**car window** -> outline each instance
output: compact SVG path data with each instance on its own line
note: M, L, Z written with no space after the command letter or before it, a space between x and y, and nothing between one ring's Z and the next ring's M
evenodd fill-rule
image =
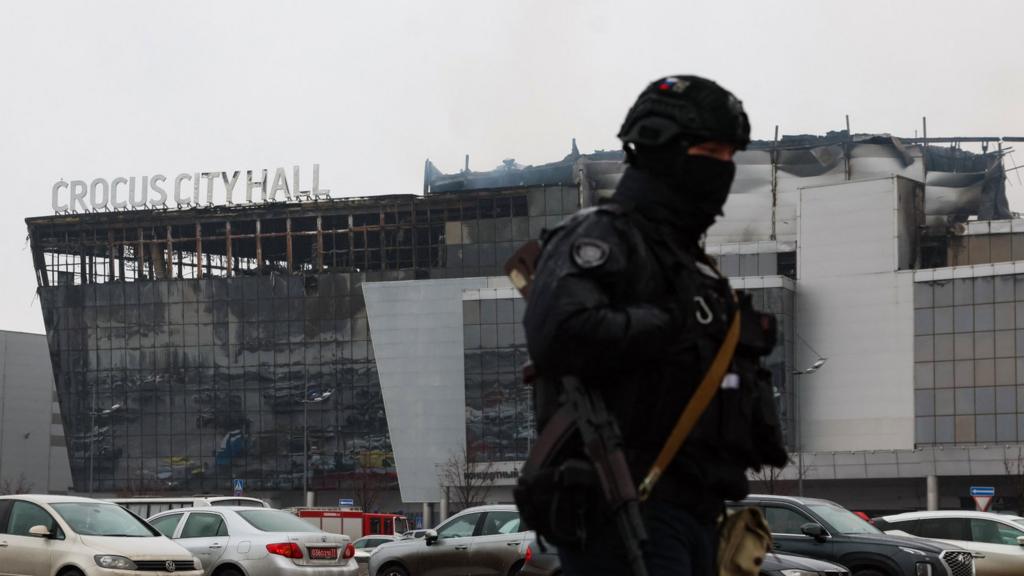
M256 529L265 532L322 532L319 528L293 514L279 510L271 509L262 509L258 510L238 510L237 514Z
M187 518L181 533L180 538L194 538L226 536L227 534L223 519L220 515L207 513L191 513Z
M1004 524L990 520L976 519L970 519L970 528L973 541L994 544L1001 544L1018 545L1017 538L1024 535L1024 531L1019 530Z
M171 514L150 521L150 524L164 535L170 538L173 537L174 532L183 515L181 514Z
M12 535L27 536L31 536L29 531L33 526L40 525L46 526L52 533L56 532L57 527L54 519L46 510L35 504L24 501L15 501L12 506L6 532Z
M8 513L13 502L13 500L9 499L2 499L0 502L0 533L6 533Z
M963 518L925 518L920 520L916 535L927 538L955 540L962 540L967 541L971 539L967 519Z
M438 536L442 538L451 538L472 536L476 525L482 513L472 513L453 518L443 525L437 530Z
M802 534L801 530L801 526L812 521L809 517L793 509L773 506L764 506L765 518L769 526L772 533L785 534Z
M914 519L910 520L888 521L879 518L875 520L875 526L884 531L897 530L913 535L917 535L919 531L918 526L920 520Z
M843 534L882 534L880 530L859 516L843 507L831 502L816 502L807 506L836 531Z
M161 535L147 523L120 506L112 503L89 501L79 501L75 502L58 502L50 505L75 532L84 535L126 537L155 537Z
M509 534L519 532L520 521L518 512L512 511L496 511L487 513L481 531L481 535L486 536L486 535Z

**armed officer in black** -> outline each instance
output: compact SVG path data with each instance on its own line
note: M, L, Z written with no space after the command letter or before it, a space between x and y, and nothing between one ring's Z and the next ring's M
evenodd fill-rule
M545 234L524 320L531 359L543 379L536 390L539 425L558 407L560 376L575 375L589 388L599 390L620 426L633 479L643 479L723 341L734 311L743 310L740 342L730 367L711 403L641 509L649 539L643 551L649 575L712 575L716 542L715 522L725 501L747 496L746 469L763 465L784 466L787 459L776 414L769 373L760 367L760 358L774 347L774 319L749 309L748 299L734 294L700 244L705 233L722 212L735 172L733 154L749 143L749 124L739 99L710 80L691 75L660 78L645 89L627 115L619 135L625 146L627 167L611 201L581 211ZM615 524L588 510L577 542L559 544L565 576L623 575L629 572Z

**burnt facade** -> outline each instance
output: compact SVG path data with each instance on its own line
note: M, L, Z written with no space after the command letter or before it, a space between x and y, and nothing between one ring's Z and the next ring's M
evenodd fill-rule
M308 425L309 487L313 490L341 490L366 473L393 473L394 462L361 286L365 282L502 275L501 265L517 246L579 207L577 187L557 185L477 192L332 200L293 204L62 215L28 220L41 301L76 491L114 493L230 491L232 479L244 478L248 490L285 491L303 488L303 437ZM515 379L502 379L501 386L520 387ZM503 396L522 397L523 390L509 391Z

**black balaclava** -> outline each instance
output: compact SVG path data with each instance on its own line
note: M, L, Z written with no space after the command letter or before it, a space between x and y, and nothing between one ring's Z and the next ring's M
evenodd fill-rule
M721 213L735 174L735 163L705 156L689 155L681 144L654 148L638 147L614 197L618 201L628 203L647 218L668 225L679 234L680 239L688 244L696 244Z
M629 203L650 219L668 224L688 243L696 243L721 213L736 171L734 163L704 156L691 155L686 152L693 145L711 141L730 144L738 150L744 149L749 142L749 123L741 102L714 82L697 76L680 75L661 78L648 85L631 108L619 132L629 165L615 195L617 201Z

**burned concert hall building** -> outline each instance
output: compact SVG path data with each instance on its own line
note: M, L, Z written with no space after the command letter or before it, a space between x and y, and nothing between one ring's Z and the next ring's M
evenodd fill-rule
M427 162L423 194L339 198L284 193L278 202L61 213L27 220L75 491L111 494L230 492L236 478L250 491L285 505L299 504L305 484L321 505L356 496L371 475L394 478L398 489L380 508L444 501L445 467L460 459L494 482L487 500L510 501L510 488L535 436L531 390L520 382L520 368L527 360L521 320L525 304L502 274L502 264L518 245L611 193L623 170L621 152L578 153L551 164L522 167L509 160L493 171L444 174ZM1014 220L1006 201L1001 146L1012 139L986 138L983 154L889 137L836 134L757 143L737 156L737 178L722 220L710 230L705 243L735 287L752 292L756 305L779 316L779 346L769 359L794 464L776 475L785 485L826 496L856 485L866 508L896 508L931 494L956 499L966 476L1002 476L1002 446L1024 444L1024 221Z

